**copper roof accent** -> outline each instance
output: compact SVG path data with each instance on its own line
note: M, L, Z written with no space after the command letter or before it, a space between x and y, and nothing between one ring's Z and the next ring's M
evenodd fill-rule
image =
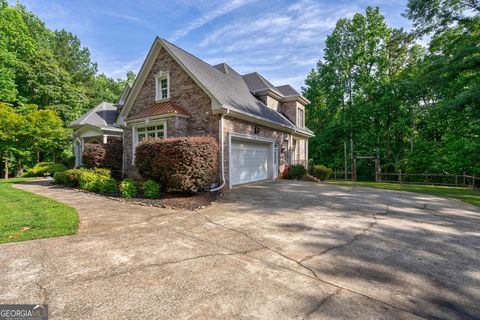
M190 116L190 113L184 108L169 101L165 102L156 103L149 107L135 114L129 116L126 120L133 120L151 117L166 114L174 114L179 115Z

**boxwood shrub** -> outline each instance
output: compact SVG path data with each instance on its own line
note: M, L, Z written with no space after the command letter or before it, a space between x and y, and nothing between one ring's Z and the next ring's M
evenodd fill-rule
M152 180L147 180L147 181L143 183L143 187L144 195L145 198L155 199L160 197L160 185L156 182Z
M216 175L218 168L218 143L212 136L200 136L198 137L190 137L159 139L145 139L136 147L135 165L141 175L146 179L151 179L159 182L163 190L187 193L194 193L206 190L210 186Z
M137 196L138 192L138 184L132 179L129 178L122 180L120 184L119 185L119 190L122 197L127 198L132 198Z
M322 165L315 165L313 168L313 176L322 181L326 180L330 177L333 172L332 169Z

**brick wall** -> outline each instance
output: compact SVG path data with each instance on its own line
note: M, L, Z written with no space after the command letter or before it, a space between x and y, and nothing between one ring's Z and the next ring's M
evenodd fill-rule
M191 115L191 119L186 119L179 117L174 117L167 119L167 137L194 135L211 135L218 139L218 132L219 128L218 124L219 116L212 113L211 106L211 100L209 97L165 50L161 49L131 109L130 114L135 114L149 107L155 103L155 75L160 71L168 72L170 81L170 100L186 109ZM134 175L134 171L132 167L132 130L130 126L126 127L123 135L124 143L124 167L126 175Z

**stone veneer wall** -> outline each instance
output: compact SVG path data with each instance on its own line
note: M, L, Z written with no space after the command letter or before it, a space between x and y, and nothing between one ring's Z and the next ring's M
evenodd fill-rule
M149 107L155 103L155 75L160 71L169 72L170 86L170 101L179 105L186 109L191 115L191 119L186 119L178 117L174 117L167 119L167 137L184 136L211 135L218 139L219 121L219 116L212 113L211 106L211 99L162 47L131 109L130 114L135 114ZM124 138L124 173L127 175L135 175L134 169L132 165L132 130L131 125L124 129L123 140Z
M278 112L282 112L282 104L277 100L267 95L264 95L259 97L262 102L270 108Z

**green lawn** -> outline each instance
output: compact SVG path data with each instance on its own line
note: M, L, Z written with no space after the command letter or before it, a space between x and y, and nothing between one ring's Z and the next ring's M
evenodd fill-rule
M392 183L361 182L343 181L336 180L327 182L329 183L360 186L377 188L394 190L415 192L434 195L438 196L449 197L455 198L473 205L480 207L480 191L475 191L471 189L456 187L433 186L425 185L415 185Z
M79 218L76 210L61 203L39 195L13 188L12 184L16 182L27 181L30 179L21 178L23 179L0 179L0 243L21 241L34 239L76 234L79 222Z

